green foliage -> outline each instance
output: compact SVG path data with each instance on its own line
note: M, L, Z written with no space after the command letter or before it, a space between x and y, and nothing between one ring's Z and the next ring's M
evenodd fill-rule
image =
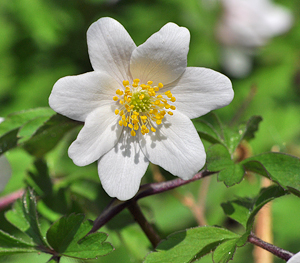
M218 176L218 180L224 182L226 186L231 186L240 182L242 179L244 175L244 171L243 167L239 164L237 164L232 160L227 148L221 144L215 144L208 149L207 154L207 168L209 171L218 172L219 170Z
M61 218L52 225L47 232L47 240L52 248L61 256L66 256L78 258L83 259L90 259L105 255L113 251L113 247L110 243L104 242L107 238L107 234L103 233L94 233L87 235L92 227L92 222L88 220L84 221L85 215L78 215L72 214L67 217L66 216Z
M252 229L255 217L259 210L267 203L271 201L276 198L278 198L287 194L288 193L279 186L274 185L267 188L262 189L258 195L254 198L241 198L231 201L224 203L221 205L226 215L243 225L249 235Z
M159 244L156 249L156 252L150 253L146 258L144 262L147 263L153 263L151 262L160 263L170 262L174 263L191 262L195 260L200 258L210 252L214 250L223 242L230 240L234 240L238 238L238 235L226 229L217 227L208 226L206 227L201 227L190 229L176 233L171 235L164 241Z
M50 226L45 235L42 233L40 221L37 213L35 196L32 190L27 190L22 198L16 201L12 210L6 211L6 216L7 220L30 238L30 244L24 241L0 230L0 255L10 255L16 253L38 253L42 252L51 254L57 258L64 256L67 257L82 259L91 259L108 254L114 250L111 244L105 241L107 238L107 234L98 232L87 235L92 227L91 221L85 220L85 216L81 214L72 214L68 216L61 217L60 219Z
M57 144L68 131L80 124L61 115L55 114L50 108L37 108L8 115L0 125L0 152L3 153L17 146L22 146L31 154L37 157L41 157L54 148Z
M242 164L246 169L250 171L255 172L269 178L280 185L284 188L297 195L300 196L300 159L296 157L281 153L264 153L247 159L242 162Z

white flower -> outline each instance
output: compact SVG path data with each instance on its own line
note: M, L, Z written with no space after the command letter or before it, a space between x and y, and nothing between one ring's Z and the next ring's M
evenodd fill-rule
M284 33L289 30L292 24L292 15L288 10L271 2L271 0L221 0L224 8L223 14L218 24L217 31L218 38L224 47L223 53L224 67L228 72L237 77L243 77L249 74L252 66L251 57L253 56L255 49L266 44L270 38ZM237 54L233 54L235 50Z
M143 44L137 47L123 26L112 18L101 18L90 26L87 33L87 39L90 59L94 71L80 75L64 77L56 82L49 99L49 104L55 111L75 120L85 122L84 126L76 139L69 148L68 154L75 164L79 166L84 166L98 160L98 172L103 187L110 196L123 200L132 198L139 189L140 181L146 170L149 162L159 165L173 174L184 179L190 179L205 164L206 156L202 143L190 119L198 117L214 109L222 107L230 103L233 97L233 92L230 80L223 75L212 70L203 68L187 67L187 55L189 47L190 34L188 30L173 23L166 24L161 30L154 34Z
M287 261L287 263L300 263L300 252L299 252L296 254Z
M0 155L0 191L1 193L4 189L11 176L12 172L10 165L7 159L4 155ZM4 121L4 118L0 117L0 123Z

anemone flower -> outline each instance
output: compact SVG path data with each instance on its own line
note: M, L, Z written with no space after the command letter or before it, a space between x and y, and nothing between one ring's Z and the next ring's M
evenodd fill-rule
M223 14L217 26L217 36L223 47L222 52L222 57L224 69L231 75L235 77L244 77L248 75L252 68L252 58L256 51L256 49L268 43L269 40L273 37L284 33L288 31L292 24L292 16L289 10L274 3L270 0L221 0L223 7Z
M203 145L191 120L207 113L212 110L228 105L233 98L233 92L230 80L225 76L210 69L193 67L187 67L187 55L189 48L190 35L188 30L173 23L168 23L141 45L137 47L123 26L114 19L105 17L100 19L91 25L87 33L87 40L90 59L94 71L75 76L69 76L59 79L55 84L49 98L49 103L52 109L61 114L78 121L84 122L84 126L79 133L77 138L71 145L68 151L69 156L77 166L84 166L98 160L98 173L103 187L108 194L121 200L131 199L139 189L140 182L150 162L160 166L174 175L188 180L205 165L206 157Z

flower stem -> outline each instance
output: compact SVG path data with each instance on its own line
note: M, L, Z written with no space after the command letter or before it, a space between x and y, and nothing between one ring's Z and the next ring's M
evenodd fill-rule
M264 241L252 234L250 234L248 238L248 241L253 244L262 248L270 252L280 258L286 261L288 261L294 254L290 252L278 247Z
M201 171L195 175L192 179L188 180L184 180L180 179L180 178L164 182L147 184L141 186L139 192L131 200L123 201L119 201L118 199L114 198L97 218L94 223L92 228L88 234L96 232L99 229L104 225L113 217L119 213L125 208L129 206L133 202L135 202L144 197L164 192L178 187L200 179L218 172Z
M154 248L156 247L161 240L160 236L158 235L153 227L147 220L143 214L139 206L136 201L133 201L128 207L129 210L133 216L136 222L139 224L143 231L146 235Z

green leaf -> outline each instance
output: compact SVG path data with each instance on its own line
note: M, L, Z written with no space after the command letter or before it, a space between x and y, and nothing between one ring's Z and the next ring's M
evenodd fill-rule
M92 222L87 220L84 221L84 215L80 214L72 214L67 217L66 216L61 218L52 225L49 229L46 235L47 236L47 240L53 249L58 253L65 256L83 259L92 259L101 256L105 255L113 251L113 248L111 244L107 242L103 242L107 239L107 234L98 232L87 235L87 233L91 230L92 226Z
M42 123L40 122L47 119L55 113L49 108L36 108L38 109L33 109L25 111L18 112L7 116L4 121L0 125L0 153L3 153L8 150L17 146L18 141L20 140L22 136L28 137L36 131L38 123ZM23 131L20 130L24 127Z
M246 230L246 234L248 235L252 229L255 217L259 210L267 203L271 201L276 198L280 197L287 194L282 188L276 185L273 185L267 188L263 188L260 192L256 197L252 199L248 198L242 198L224 203L222 205L223 210L227 216L238 222L244 226Z
M27 243L20 239L16 238L1 230L0 231L0 255L5 255L19 253L26 253L37 252L37 251L32 244Z
M232 161L231 156L226 147L220 144L215 144L210 147L207 152L207 170L210 171L215 172L219 171L218 178L219 181L223 181L224 182L226 186L231 186L238 183L242 180L244 175L244 171L243 167L239 164L235 164L233 160Z
M300 196L300 159L296 157L289 155L281 153L269 152L271 153L266 153L255 156L248 158L241 162L245 169L262 175L269 178L276 183L280 185L294 194Z
M190 262L193 260L198 259L208 253L212 251L221 243L227 240L234 239L240 237L238 235L226 229L215 227L209 226L204 227L199 227L190 229L183 231L178 232L167 237L167 240L162 241L157 247L155 252L149 253L144 262L147 263L161 263L170 262L175 263Z
M193 123L197 131L201 138L211 143L222 143L222 140L219 136L219 135L212 125L204 120L198 119L197 119L193 121Z
M248 141L254 138L254 134L258 129L259 124L262 120L263 119L259 116L253 116L244 124L239 125L239 127L235 129L224 129L225 144L229 150L229 151L232 156L238 146L242 141L243 140L248 140Z
M238 238L234 239L227 240L220 244L215 250L213 254L213 259L215 263L226 263L232 259L234 255L237 245Z
M52 198L53 191L53 187L51 179L49 175L47 164L44 159L36 159L34 162L35 171L30 171L28 172L28 176L26 177L26 181L29 186L29 187L33 188L36 193L41 197L45 197Z
M257 197L256 197L254 201L252 210L247 222L247 230L250 234L250 232L252 229L252 228L254 221L256 215L263 206L276 198L286 195L288 193L281 188L281 187L274 185L267 188L262 189Z
M5 216L8 221L23 232L27 234L32 240L36 244L44 246L48 246L47 245L41 233L40 226L38 220L36 206L36 200L32 190L27 190L24 194L22 198L17 200L14 204L13 209L6 212Z
M225 214L242 225L246 228L247 222L253 208L253 199L247 198L239 198L239 199L220 204L221 205Z
M67 132L80 124L80 123L58 114L56 114L47 121L33 134L31 138L27 140L24 144L24 148L31 154L39 158L43 156L48 152L54 148Z

